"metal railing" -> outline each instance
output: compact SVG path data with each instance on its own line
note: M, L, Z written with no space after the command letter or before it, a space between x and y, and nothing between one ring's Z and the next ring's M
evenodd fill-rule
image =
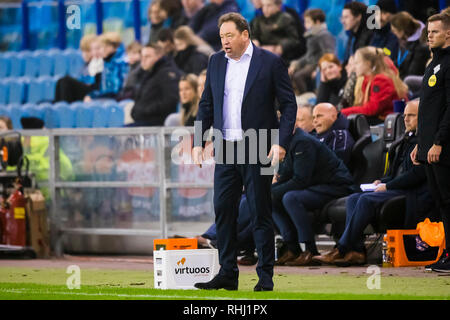
M174 204L167 200L177 195L176 190L183 190L188 193L200 189L204 190L200 198L208 204L212 202L212 171L203 172L203 181L191 178L183 179L175 175L184 171L171 160L171 151L177 141L171 141L171 134L181 128L155 127L134 128L24 130L20 131L25 142L28 137L48 137L48 150L45 154L48 158L48 180L44 181L45 172L37 172L37 186L47 190L51 245L56 255L61 255L64 251L64 237L70 235L85 236L89 235L102 236L149 236L166 238L169 234L168 226L174 221L180 224L179 230L186 235L196 234L213 221L212 204L210 211L207 205L195 215L184 217L174 215ZM71 221L71 211L78 212L82 217L85 213L81 212L92 198L97 202L107 201L112 202L125 193L125 197L129 197L132 192L136 192L142 201L147 201L153 196L153 218L146 217L135 223L130 220L129 224L133 227L123 227L119 224L101 225L105 221L89 224L87 219L79 219L78 223ZM24 143L25 154L30 158L30 172L43 170L33 156L34 151ZM92 154L104 152L97 158L106 162L96 168L96 164L89 163ZM94 190L110 190L103 199L91 195ZM123 162L131 155L137 157L134 162ZM183 168L190 174L196 169L188 166ZM193 128L183 128L189 135L193 133ZM87 216L92 218L100 212L90 212ZM74 199L81 194L81 199L74 204ZM195 195L186 201L197 201ZM131 201L126 200L126 206L130 206ZM68 175L68 170L64 166L72 168ZM115 170L104 170L114 166ZM145 193L152 195L145 199ZM115 171L115 176L111 175L111 171ZM70 166L66 163L70 159ZM95 170L86 170L87 167ZM127 211L128 216L133 214ZM102 171L101 175L96 170ZM102 213L108 215L107 211Z

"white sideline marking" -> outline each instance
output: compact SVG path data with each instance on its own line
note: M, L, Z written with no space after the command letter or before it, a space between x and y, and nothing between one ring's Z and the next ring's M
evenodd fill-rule
M11 293L19 293L23 294L25 293L34 294L65 295L91 296L111 296L115 297L138 298L166 298L170 299L172 298L195 299L218 300L231 300L235 299L242 300L249 300L244 298L230 297L203 296L195 296L173 295L145 295L139 294L135 295L125 294L101 293L86 293L82 292L52 291L48 291L29 289L4 289L0 288L0 292Z

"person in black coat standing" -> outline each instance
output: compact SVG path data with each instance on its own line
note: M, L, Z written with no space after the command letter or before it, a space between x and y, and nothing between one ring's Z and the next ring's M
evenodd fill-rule
M138 80L135 87L133 99L135 103L131 111L131 116L135 122L130 126L163 126L165 118L170 114L176 111L179 100L178 89L178 83L181 76L181 72L176 66L172 58L163 55L163 49L157 45L149 44L143 48L142 53L141 70L139 71Z
M450 258L448 254L448 248L450 248L450 16L445 14L437 14L428 19L428 41L433 54L433 59L427 67L423 78L421 99L419 108L418 129L418 143L411 154L411 158L415 164L424 163L429 187L435 199L436 205L439 209L444 226L447 250L435 265L427 266L433 271L450 272Z

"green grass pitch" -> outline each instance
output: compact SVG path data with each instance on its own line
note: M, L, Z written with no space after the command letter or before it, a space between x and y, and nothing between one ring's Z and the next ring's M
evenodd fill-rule
M254 293L252 290L257 280L257 274L248 272L240 274L239 291L227 291L223 290L211 291L189 290L162 290L153 288L153 271L81 269L81 289L69 289L66 284L67 279L70 275L66 273L66 269L34 268L20 268L0 267L0 300L36 299L41 300L164 300L216 300L267 299L274 300L278 299L311 300L390 300L401 299L450 300L450 277L446 276L426 277L413 277L381 276L379 289L368 289L367 282L369 275L315 275L283 274L275 272L274 279L276 289L272 292Z

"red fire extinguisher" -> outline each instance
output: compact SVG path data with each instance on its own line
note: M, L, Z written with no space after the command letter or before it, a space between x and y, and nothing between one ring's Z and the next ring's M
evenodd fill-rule
M14 192L10 196L7 201L2 204L0 211L3 218L2 220L3 224L3 244L9 245L26 246L26 241L27 237L26 232L26 199L23 194L23 189L19 179L16 182Z

